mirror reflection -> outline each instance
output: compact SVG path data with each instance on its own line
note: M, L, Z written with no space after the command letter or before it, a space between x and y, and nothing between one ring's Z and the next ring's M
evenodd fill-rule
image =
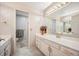
M72 19L71 21L71 16L64 16L66 17L62 17L62 20L61 18L63 25L63 33L72 33L71 23Z

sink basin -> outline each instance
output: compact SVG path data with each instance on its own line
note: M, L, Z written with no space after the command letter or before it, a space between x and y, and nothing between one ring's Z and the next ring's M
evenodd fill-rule
M5 39L1 39L0 37L0 41L3 41Z

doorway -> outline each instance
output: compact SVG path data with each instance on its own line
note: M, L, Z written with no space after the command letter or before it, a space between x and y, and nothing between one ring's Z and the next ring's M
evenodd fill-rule
M55 34L56 32L56 19L52 19L52 34Z
M16 13L16 44L17 48L27 47L28 45L28 22L27 24L28 20L28 13L21 11L17 10Z

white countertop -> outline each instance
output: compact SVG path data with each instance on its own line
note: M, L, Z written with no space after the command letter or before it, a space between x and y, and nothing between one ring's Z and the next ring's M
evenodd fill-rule
M5 40L0 41L0 46L2 46L5 42L11 38L11 35L0 35L0 38Z
M48 34L40 35L42 34L36 33L36 36L42 37L43 38L57 43L62 45L73 49L79 51L79 38L68 37L62 36L61 38L57 38L56 35Z

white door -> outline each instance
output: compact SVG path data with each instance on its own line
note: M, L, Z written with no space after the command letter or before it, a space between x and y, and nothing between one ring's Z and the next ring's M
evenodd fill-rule
M28 30L27 32L28 28L27 29L28 24L27 26L28 18L29 17L21 15L17 15L16 18L16 29L20 29L24 31L24 34L23 39L21 43L23 43L25 45L29 44L28 43Z

